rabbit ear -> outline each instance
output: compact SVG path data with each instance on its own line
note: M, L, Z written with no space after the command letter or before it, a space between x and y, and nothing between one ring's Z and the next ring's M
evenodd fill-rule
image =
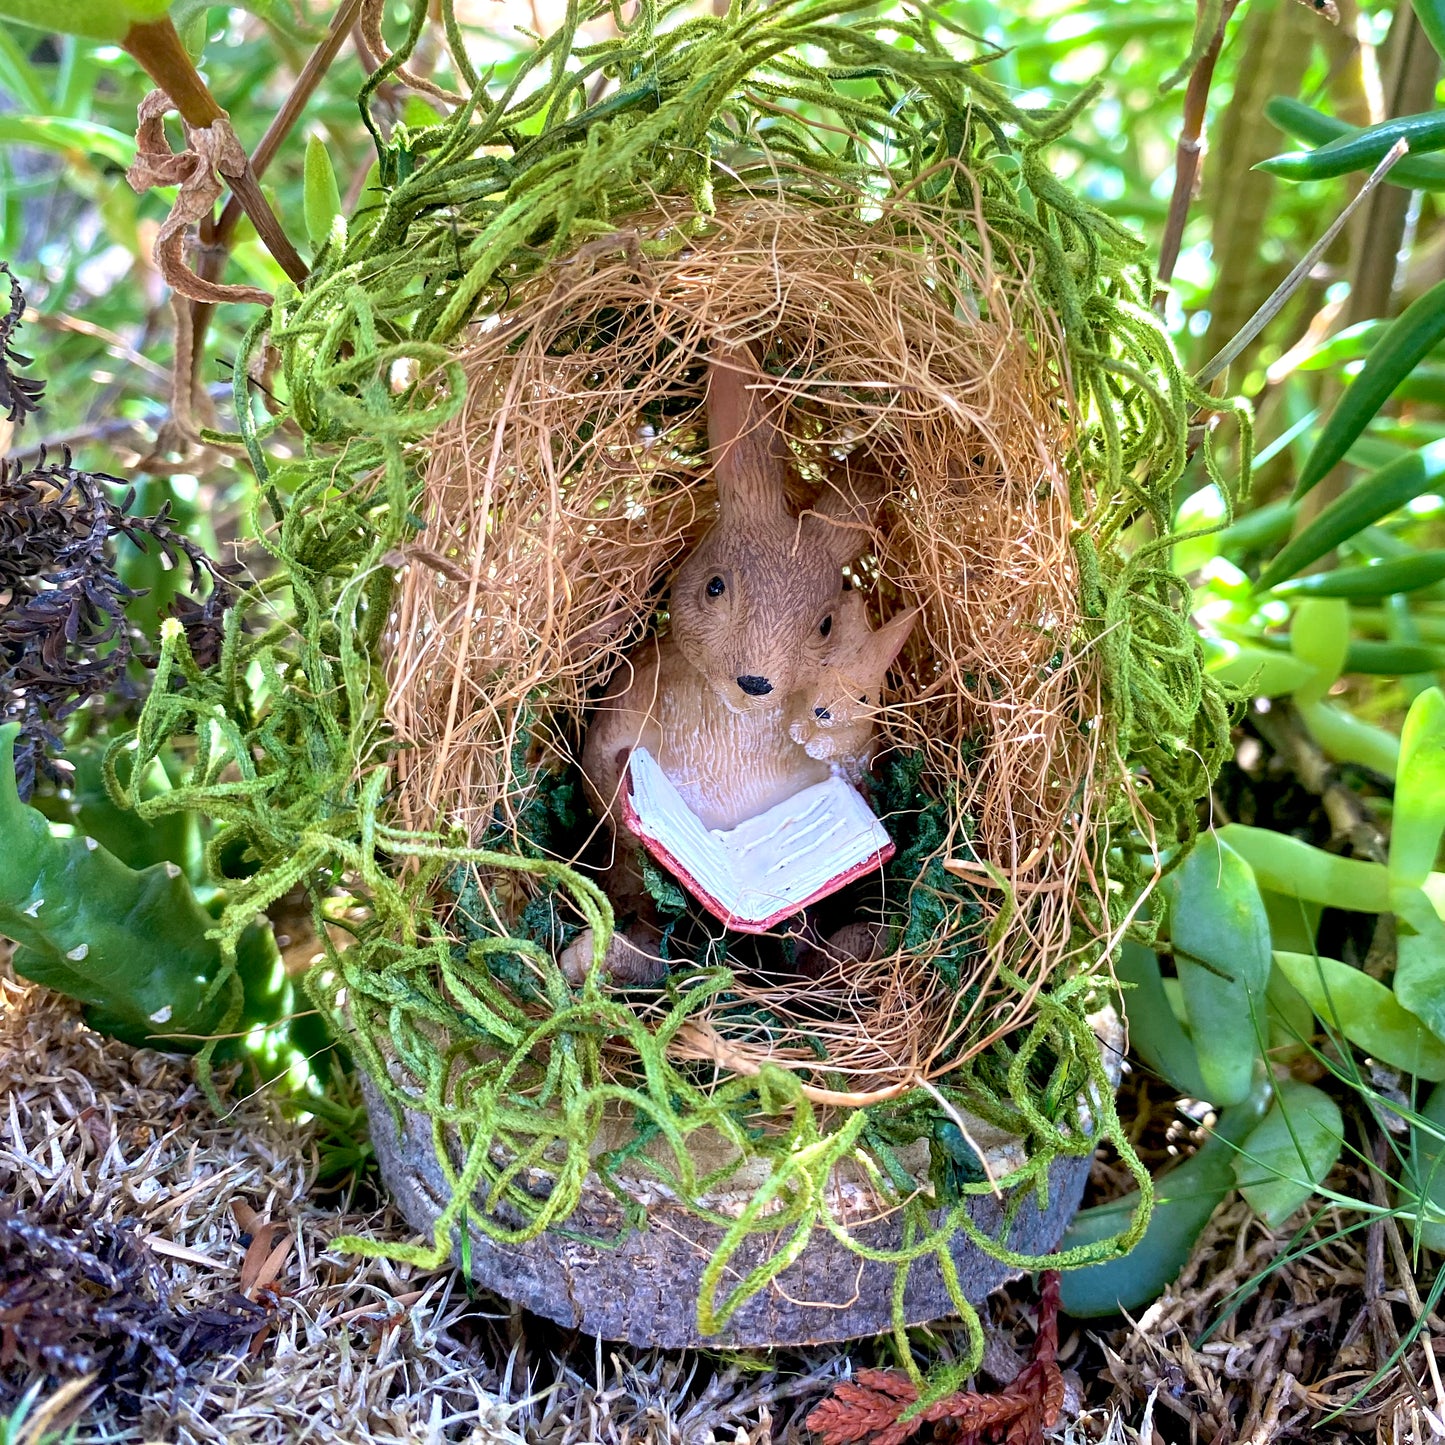
M721 511L726 521L748 525L783 522L789 519L785 489L788 450L777 423L779 404L766 402L759 388L765 379L750 348L714 342L709 357L707 400L709 441L715 466Z
M905 645L921 612L919 608L915 607L895 616L861 642L857 650L857 664L859 673L863 676L881 682L889 667Z
M829 483L820 499L803 518L803 536L806 543L819 547L841 567L855 560L868 549L872 541L871 528L873 514L885 490L880 478L860 478L845 490L836 483Z

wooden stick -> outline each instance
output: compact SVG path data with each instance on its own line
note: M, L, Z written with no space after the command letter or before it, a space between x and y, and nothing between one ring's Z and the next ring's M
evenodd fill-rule
M327 34L308 59L291 90L258 144L251 158L251 167L256 179L262 176L286 139L324 75L336 57L360 11L363 0L344 0L336 12ZM206 239L223 250L227 249L243 209L240 198L233 193L223 210L212 237Z

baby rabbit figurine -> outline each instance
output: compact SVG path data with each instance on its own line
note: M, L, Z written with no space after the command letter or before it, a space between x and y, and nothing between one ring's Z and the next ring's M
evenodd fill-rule
M621 905L643 892L633 859L637 844L621 819L619 799L631 750L644 745L706 828L727 830L830 775L829 763L811 756L788 736L789 703L795 692L817 681L843 601L842 568L867 548L866 506L835 491L801 519L792 515L785 496L788 448L777 421L778 406L759 394L765 379L747 347L714 346L709 358L707 393L708 432L719 498L719 518L679 569L671 589L669 635L639 647L618 672L598 707L585 739L581 769L595 805L611 821L617 849L607 891ZM618 978L647 976L619 934L607 961ZM586 934L564 954L563 967L576 978L590 965L590 938Z
M917 608L898 614L875 632L869 628L862 595L849 591L840 600L832 635L832 645L814 686L800 690L790 707L789 734L809 757L828 764L833 771L857 785L870 767L882 687L888 670L908 640L918 616Z

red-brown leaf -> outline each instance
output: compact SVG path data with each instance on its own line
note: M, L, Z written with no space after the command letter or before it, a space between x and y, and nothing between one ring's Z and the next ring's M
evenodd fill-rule
M1044 1431L1058 1421L1064 1397L1063 1377L1056 1363L1060 1276L1052 1270L1042 1276L1038 1312L1038 1327L1029 1362L1013 1382L993 1396L965 1391L931 1403L905 1423L898 1418L918 1398L914 1384L899 1371L861 1370L853 1381L840 1382L831 1397L814 1408L805 1421L809 1429L822 1435L822 1445L905 1445L925 1424L946 1422L953 1445L982 1445L1003 1440L1008 1445L1042 1445Z

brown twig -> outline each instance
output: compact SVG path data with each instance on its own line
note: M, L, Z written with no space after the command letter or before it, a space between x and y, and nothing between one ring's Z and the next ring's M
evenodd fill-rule
M325 37L311 54L251 157L251 171L258 180L270 165L356 23L363 0L343 0ZM199 229L201 248L199 273L210 280L218 280L230 251L237 225L246 208L239 194L233 190L217 221L204 220ZM205 339L214 310L214 304L197 300L192 307L192 345L193 365L199 367L204 350Z
M1165 291L1169 284L1181 249L1183 233L1201 167L1208 97L1227 26L1240 0L1224 0L1217 29L1190 76L1185 96L1183 122L1176 150L1176 171L1174 187L1161 243L1154 303L1156 311L1162 310Z
M363 0L344 0L336 12L327 34L309 57L286 98L262 137L251 157L251 168L256 179L262 176L286 139L324 75L336 57L360 11ZM243 210L241 199L233 192L210 236L202 236L203 241L224 251L228 249Z

